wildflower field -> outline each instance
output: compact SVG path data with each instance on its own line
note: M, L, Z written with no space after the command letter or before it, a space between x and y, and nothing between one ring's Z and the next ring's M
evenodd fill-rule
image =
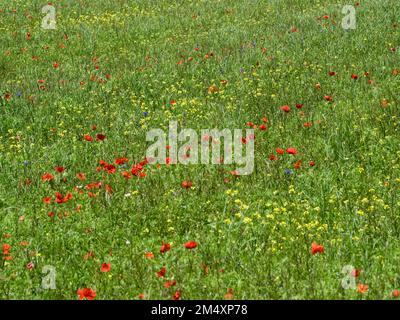
M156 0L74 1L2 0L0 8L0 299L297 299L397 299L400 287L400 74L400 1L396 0L245 0L187 0L176 1ZM152 163L146 156L148 131L156 127L167 132L170 121L176 121L179 129L192 128L211 143L221 143L200 134L200 129L243 129L242 148L254 143L254 169L249 175L237 175L238 164L175 164L170 161L170 144L166 149L166 163ZM253 129L255 134L245 135L247 129ZM193 156L188 148L186 158Z

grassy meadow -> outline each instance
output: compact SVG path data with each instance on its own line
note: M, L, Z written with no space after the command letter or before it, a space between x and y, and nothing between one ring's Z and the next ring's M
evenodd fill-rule
M42 28L44 0L5 0L0 2L0 299L397 299L400 287L400 20L400 2L396 0L325 1L309 0L180 0L53 1L50 5L55 7L56 29ZM236 165L146 164L146 133L153 128L168 129L169 121L177 121L180 128L254 129L254 173L241 176L235 174ZM356 29L343 29L343 5L355 7Z

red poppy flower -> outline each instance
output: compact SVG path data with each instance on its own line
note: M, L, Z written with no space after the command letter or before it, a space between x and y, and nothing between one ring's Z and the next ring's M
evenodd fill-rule
M276 161L278 159L275 155L271 154L269 157L269 160L274 161Z
M59 66L59 65L56 61L54 64L53 62L53 66L56 70Z
M294 164L294 168L296 169L300 169L301 167L302 162L303 161L299 160L295 162L297 163Z
M143 169L143 166L139 164L134 164L132 167L131 172L133 175L138 176Z
M93 140L93 139L89 134L85 134L84 136L84 140L89 141L87 142L92 142Z
M5 244L2 246L2 250L4 255L8 255L10 250L11 250L11 245L7 244Z
M296 108L299 109L301 109L303 106L303 104L296 104Z
M324 253L324 248L323 246L316 243L312 243L311 250L311 252L313 255L317 253Z
M227 292L224 296L224 300L232 300L233 298L233 290L232 288L229 288L228 287Z
M106 138L107 137L103 134L99 133L97 134L96 135L96 141L104 141Z
M192 187L193 183L190 181L184 181L181 183L181 187L186 189L190 189Z
M80 180L83 181L87 179L85 174L83 173L79 173L75 176Z
M164 283L164 287L168 288L172 288L171 287L176 285L176 281L174 280L170 280Z
M154 257L154 254L151 252L146 252L145 254L146 258L151 259L155 258Z
M352 276L355 277L359 277L359 276L361 272L361 271L357 269L353 269L351 273Z
M277 155L278 154L282 155L286 152L284 150L280 148L276 148Z
M59 205L60 204L64 203L68 201L73 197L71 193L67 193L65 196L61 196L63 195L59 192L56 192L56 201Z
M55 168L55 172L56 171L59 173L61 173L65 171L65 168L60 166L56 166Z
M368 285L364 284L358 284L357 287L357 291L360 293L366 293L368 291L369 287Z
M336 74L337 73L333 71L329 71L328 75L329 73L329 76L335 76Z
M51 197L45 197L44 199L43 197L43 202L46 204L50 204L51 202Z
M281 107L281 110L285 112L286 113L290 112L290 107L287 105L285 105Z
M259 126L259 129L263 131L265 131L267 128L265 124L263 124Z
M356 74L352 74L351 77L353 80L357 80L358 79L358 75Z
M108 164L104 166L104 168L108 173L113 174L116 172L116 168L115 166L111 164Z
M262 120L262 122L267 123L268 123L268 118L267 117L263 117Z
M163 267L160 269L161 270L156 273L157 277L163 277L165 276L167 271L165 267Z
M119 158L115 159L115 163L118 165L122 165L126 163L127 162L129 162L129 159L125 157L121 157L123 158Z
M77 292L78 296L79 294L79 299L82 300L84 299L91 300L95 299L96 295L96 291L95 291L90 288L86 288L82 289L78 289Z
M109 263L102 263L101 268L100 267L101 272L105 273L109 272L111 268L111 264Z
M302 125L307 128L308 128L312 126L312 123L311 122L307 122Z
M397 289L395 289L392 294L394 298L398 298L400 295L400 291Z
M184 245L186 249L193 249L197 247L198 246L197 242L193 241L189 241L184 244Z
M130 173L126 171L124 171L120 174L126 179L130 179L132 177Z
M297 149L295 148L287 148L286 151L288 154L296 155L297 153Z
M102 185L102 183L100 182L95 182L91 183L85 186L85 188L89 190L94 189L100 189Z
M309 164L309 166L313 167L314 165L315 167L315 162L314 161L310 161Z
M141 292L138 296L139 299L142 300L145 298L145 295L142 293Z
M324 96L324 100L329 101L327 102L332 102L333 100L332 96L326 95Z
M54 177L53 175L49 173L44 173L46 174L42 175L41 179L43 180L41 181L51 181L55 178Z
M181 297L181 293L178 289L174 294L173 296L173 300L180 300Z
M166 252L170 251L171 247L172 246L168 243L162 242L162 245L160 249L160 253L163 254Z

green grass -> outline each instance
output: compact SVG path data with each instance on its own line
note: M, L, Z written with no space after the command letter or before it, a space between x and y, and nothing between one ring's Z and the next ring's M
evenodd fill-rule
M140 293L147 299L169 299L180 289L182 299L222 299L231 287L234 299L392 299L392 291L400 287L400 151L399 76L400 2L395 0L364 0L356 7L357 27L354 31L341 28L343 1L288 0L284 1L162 1L140 0L54 1L57 13L57 30L41 29L43 1L15 0L0 4L0 243L12 245L8 255L0 253L0 299L78 299L77 289L88 287L96 291L96 299L137 299ZM269 117L267 132L256 129L255 169L252 175L236 177L229 174L236 166L177 165L145 166L146 177L126 180L120 174L144 159L147 147L146 134L151 128L167 128L169 121L177 120L182 128L244 128L249 121L259 125L263 116ZM370 286L367 292L342 288L342 267L351 265L361 272L354 282ZM96 170L100 159L112 164L119 157L129 158L127 169L119 168L114 174ZM56 267L56 290L41 289L43 266ZM74 195L67 203L46 205L41 200L48 195L54 198L57 191ZM268 160L275 148L296 147L299 154L278 156L278 161ZM91 143L83 140L84 134L105 133L107 140ZM102 188L91 190L97 197L89 197L84 185L102 181ZM312 242L324 245L324 253L311 255ZM197 242L198 248L189 251L182 245L191 239ZM160 248L163 241L171 244L171 250L161 255ZM53 174L55 179L49 183L40 179L45 172ZM104 261L111 264L110 272L102 273L99 268ZM193 189L183 189L180 185L183 180L193 181ZM155 273L164 266L167 270L165 278L158 278ZM164 281L177 280L173 288L164 288ZM57 165L67 168L61 175L53 170ZM87 181L77 180L77 173L85 173ZM292 167L297 160L303 161L300 170ZM291 107L289 114L281 111L283 104ZM207 92L213 84L220 90L215 93ZM154 252L154 259L145 258L145 252ZM324 95L331 95L334 102L325 102ZM44 80L44 91L39 88L38 80ZM111 185L113 193L107 192L105 185ZM95 256L84 259L91 251Z

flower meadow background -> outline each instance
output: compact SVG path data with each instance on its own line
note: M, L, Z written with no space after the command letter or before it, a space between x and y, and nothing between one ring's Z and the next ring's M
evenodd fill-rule
M400 2L396 0L327 1L301 0L195 1L107 0L87 1L52 1L56 11L56 30L41 28L43 1L4 0L0 4L0 173L0 298L5 299L396 299L400 285L400 197L399 30ZM255 170L250 176L235 176L234 165L151 165L145 162L146 132L152 128L167 129L169 121L177 120L181 128L255 128ZM356 7L357 29L342 29L343 5Z

